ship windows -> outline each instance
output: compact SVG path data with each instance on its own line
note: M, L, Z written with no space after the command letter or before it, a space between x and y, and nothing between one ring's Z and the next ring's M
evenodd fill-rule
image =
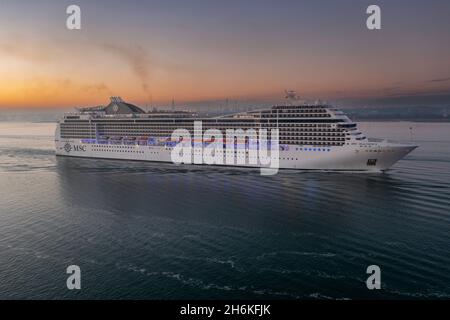
M377 159L368 159L367 164L367 166L375 166L377 162Z

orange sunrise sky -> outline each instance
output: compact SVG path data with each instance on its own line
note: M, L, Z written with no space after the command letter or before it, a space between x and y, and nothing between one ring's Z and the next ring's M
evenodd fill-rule
M408 97L450 94L450 62L449 19L450 5L448 1L436 1L429 7L426 1L379 1L382 12L382 30L371 31L366 28L366 9L370 2L330 1L229 1L220 3L212 1L126 1L76 1L81 8L82 30L70 30L66 28L66 8L72 1L18 1L2 0L0 6L0 108L64 108L73 106L103 104L112 95L119 95L140 104L169 104L172 98L181 103L226 99L268 101L282 96L284 89L295 89L301 95L328 99L351 98L366 99L408 96Z

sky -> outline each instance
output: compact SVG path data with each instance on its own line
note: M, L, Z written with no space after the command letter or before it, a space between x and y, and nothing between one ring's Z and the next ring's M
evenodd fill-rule
M339 0L302 1L274 0L212 0L154 1L132 0L128 1L100 0L79 1L53 0L28 1L18 0L0 0L0 108L60 108L108 103L109 96L116 95L137 104L154 105L167 105L174 99L179 103L192 103L227 99L266 102L283 98L285 89L295 90L299 96L310 98L353 100L363 103L399 99L406 104L429 97L434 101L441 98L450 102L450 0L398 0L392 1ZM81 7L81 30L67 30L66 25L66 7L74 3ZM366 26L366 9L372 3L381 7L381 30L368 30Z

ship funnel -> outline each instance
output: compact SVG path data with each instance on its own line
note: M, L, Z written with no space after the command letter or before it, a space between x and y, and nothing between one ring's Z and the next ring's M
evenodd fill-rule
M122 98L119 96L114 96L110 97L111 102L115 103L119 103L123 102Z

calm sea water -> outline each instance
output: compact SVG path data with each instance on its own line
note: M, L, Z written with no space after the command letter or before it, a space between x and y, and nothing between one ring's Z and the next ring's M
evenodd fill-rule
M2 122L0 126L0 298L131 299L220 298L289 298L450 298L450 123L361 123L360 127L370 136L407 141L412 139L421 146L385 174L365 174L283 171L272 177L260 176L258 170L202 167L178 167L168 164L64 158L55 157L53 147L53 123L20 123ZM382 290L369 291L366 287L366 267L373 264L380 265L382 273ZM77 291L66 290L66 267L72 264L81 266L82 289Z

